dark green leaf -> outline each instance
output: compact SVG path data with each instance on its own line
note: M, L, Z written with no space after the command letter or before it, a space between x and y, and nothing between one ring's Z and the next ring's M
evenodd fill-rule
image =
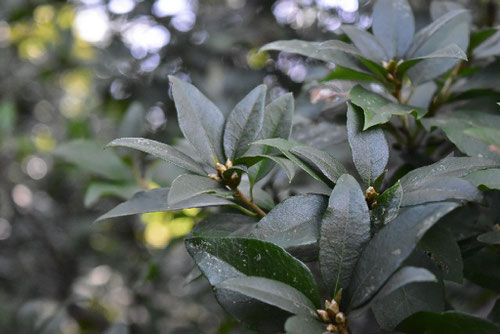
M271 242L281 247L286 249L293 254L300 253L305 250L311 248L316 248L319 235L319 228L322 217L327 205L327 199L324 195L308 194L290 197L286 199L271 210L256 226L252 233L253 236L259 239Z
M141 190L137 185L133 184L117 184L107 183L95 182L90 184L85 193L84 202L85 207L89 207L97 203L102 197L107 196L115 196L125 200L131 197L132 195Z
M292 287L282 282L262 277L246 276L242 276L229 279L217 285L216 289L221 289L230 290L261 301L284 310L293 314L298 314L308 316L316 316L315 306L310 300L299 291Z
M139 192L127 201L120 204L97 219L96 221L117 217L153 212L158 212L178 210L188 208L211 206L229 205L233 205L234 203L226 199L208 194L199 195L185 201L177 203L173 206L166 205L169 191L169 188L159 188L151 190Z
M279 138L288 139L291 133L293 115L294 113L294 102L292 93L288 93L276 99L265 107L263 126L256 139L258 140L274 138ZM248 175L251 183L254 184L268 174L274 166L273 161L265 160L249 169ZM248 150L247 155L254 155L259 154L264 155L268 155L275 150L270 147L265 147L253 145ZM291 180L293 177L293 173L289 175L289 169L282 165L285 169ZM295 169L293 166L293 172Z
M295 174L296 167L295 163L288 159L283 157L261 154L251 156L249 155L241 158L237 160L239 164L240 163L246 164L247 166L251 166L249 173L253 172L252 168L260 163L266 162L266 160L270 160L271 164L268 166L272 168L272 162L277 164L283 168L288 177L290 182L293 178ZM253 177L253 173L252 175L248 177ZM267 168L267 166L262 169ZM267 171L264 172L267 173Z
M194 226L193 231L192 229L193 236L212 236L216 237L233 236L239 236L244 237L249 235L249 233L254 227L257 221L252 217L241 214L221 213L208 216Z
M237 104L229 115L226 122L223 140L225 154L227 158L233 160L244 154L249 148L250 143L254 141L258 134L261 130L263 122L266 91L266 85L260 85L254 89L242 100Z
M74 164L79 168L83 170L102 177L113 180L129 180L133 179L132 175L128 167L123 163L119 157L112 152L107 152L103 150L103 146L94 141L82 139L78 139L63 144L57 147L53 152L56 157L60 158L69 163Z
M331 194L327 210L323 218L321 225L319 245L320 249L319 254L319 259L320 267L323 279L326 284L330 296L334 296L338 289L346 289L348 286L357 261L370 237L370 219L368 206L366 202L364 194L356 180L351 175L345 174L341 176Z
M288 319L285 324L285 330L286 334L327 334L326 325L317 320L316 318L304 316L300 316L296 315L289 318Z
M415 314L406 319L400 324L398 325L397 330L410 334L419 334L423 333L430 334L469 334L473 333L482 334L500 334L500 328L492 323L482 319L473 316L458 312L450 311L440 313L428 312L424 311Z
M120 125L119 132L118 131L119 137L138 137L143 135L145 131L145 112L143 106L138 102L133 102L128 108L126 112Z
M473 31L472 32L470 38L469 50L468 51L472 53L471 51L473 51L480 45L494 35L497 31L495 28L485 28ZM474 58L480 58L480 56L474 53L473 54Z
M490 37L481 43L478 47L474 49L473 56L478 59L491 57L492 56L496 56L500 54L500 32L497 31Z
M500 292L500 258L498 249L493 246L489 246L483 248L475 254L464 259L464 274L465 278L485 288L498 292Z
M460 249L456 241L448 231L439 225L435 226L427 232L419 243L419 247L430 255L441 271L443 278L444 279L456 282L462 285L463 281L463 263Z
M467 181L480 188L493 189L500 190L500 169L489 169L487 170L482 170L473 172L464 177Z
M276 280L289 285L300 291L317 306L319 302L318 288L310 271L303 263L294 258L281 248L271 243L255 239L250 239L231 237L194 237L186 240L186 248L211 284L216 285L230 278L241 276L257 276Z
M487 169L500 167L500 163L482 158L466 157L448 157L437 162L431 165L422 167L414 170L406 174L401 180L401 184L404 189L418 188L418 185L423 182L426 178L441 177L464 177L472 172Z
M359 85L357 85L351 89L349 95L352 103L361 108L364 113L364 118L363 131L375 125L387 123L393 115L405 115L412 114L419 118L426 114L426 110L423 109L397 103L389 100L382 96L368 90Z
M392 275L387 282L383 287L377 294L376 298L381 298L386 296L397 290L402 287L411 283L424 282L434 282L438 279L428 269L411 266L406 266L401 268Z
M410 206L425 203L451 200L464 201L480 201L481 197L481 193L469 182L458 177L440 176L436 177L429 177L421 178L418 182L406 183L403 197L402 206Z
M152 155L165 161L200 175L208 175L199 164L187 155L169 145L152 140L143 138L120 138L112 141L106 147L126 147L135 149Z
M406 60L398 66L398 73L405 73L412 67L417 64L422 60L426 59L447 58L457 59L467 61L467 56L463 50L455 44L451 44L439 49L434 51L429 54L418 56L412 57Z
M224 196L229 196L233 193L220 183L207 177L189 174L184 174L177 177L173 182L168 195L168 205L174 205L178 203L189 199L201 194L214 193Z
M500 324L500 299L497 299L493 308L488 316L488 320L496 324Z
M339 66L336 66L322 81L324 82L334 80L348 80L358 82L373 82L378 81L373 76L353 70Z
M455 10L463 9L464 7L460 4L455 2L449 1L432 1L430 5L430 9L431 17L434 22L436 20L440 17L446 14Z
M342 27L342 29L352 42L360 51L364 57L368 59L373 60L380 63L383 60L388 60L389 58L385 52L384 49L375 36L366 31L356 27L347 25Z
M372 185L377 178L383 173L387 164L389 156L389 148L382 129L370 129L366 131L362 131L362 118L361 111L356 107L348 102L347 119L347 133L349 144L351 148L354 163L357 170L366 185Z
M222 137L225 121L224 116L218 108L194 86L173 76L169 76L172 86L172 92L177 110L179 125L185 137L193 146L207 164L212 165L214 158L221 162L225 161L222 146Z
M375 3L373 10L373 20L372 29L375 36L384 47L389 59L402 57L412 42L415 31L415 25L413 13L410 6L406 0L380 0Z
M372 224L375 228L379 229L393 220L397 217L403 198L403 189L399 180L396 184L386 190L378 197L376 206L371 212L371 220Z
M336 180L343 174L347 172L345 168L340 161L336 159L333 155L327 152L307 146L296 146L291 149L290 152L296 155L303 160L305 160L310 165L315 167L321 171L326 178L334 183L338 181Z
M489 232L479 235L477 239L477 240L483 243L493 245L499 245L500 243L500 230L497 230Z
M467 50L469 39L470 24L471 18L469 12L465 10L455 10L440 17L429 25L417 33L412 44L407 53L407 58L413 58L428 55L451 44L455 44L463 51ZM430 80L446 72L454 66L458 61L454 59L425 59L410 69L408 74L413 84L418 84Z
M338 41L332 41L324 43L310 42L298 40L288 40L284 41L280 41L272 42L263 46L259 51L274 50L298 54L327 62L332 62L340 66L362 72L366 72L366 71L355 57L356 55L360 55L359 51L354 46Z
M431 203L414 207L402 208L398 217L378 232L370 241L367 245L356 266L351 284L347 292L351 308L355 308L367 302L386 281L392 273L396 271L402 263L412 252L427 230L443 216L457 207L458 203L452 203L443 202L439 203Z

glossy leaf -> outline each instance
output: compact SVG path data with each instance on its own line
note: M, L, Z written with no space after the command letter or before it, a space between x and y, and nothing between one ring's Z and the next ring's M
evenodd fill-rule
M342 29L352 42L360 51L365 58L380 62L389 58L386 53L383 46L380 44L376 37L371 34L370 33L355 26L346 25L342 27Z
M487 188L485 189L493 189L500 190L500 169L490 169L486 170L482 170L473 172L464 177L467 181L481 189Z
M137 192L141 190L137 185L133 184L119 184L96 182L90 184L85 193L84 200L84 204L87 208L97 203L102 197L109 196L115 196L125 200L129 198Z
M410 334L418 334L422 333L433 334L468 334L472 333L491 334L496 334L500 333L500 328L489 321L466 314L454 311L449 311L440 313L428 312L423 311L415 314L406 319L400 324L398 325L397 330Z
M389 156L389 148L382 129L371 129L363 131L361 110L349 103L348 102L347 119L347 132L348 140L352 153L353 161L358 172L366 185L372 185L377 178L383 173L387 164Z
M412 42L415 31L415 25L413 13L407 0L380 0L375 3L373 10L373 20L372 27L374 35L384 47L390 60L395 57L401 58L404 54Z
M221 289L230 290L236 292L279 308L293 314L298 314L308 316L316 316L315 306L310 300L299 291L292 287L282 282L262 277L248 276L242 276L228 279L217 285L216 289Z
M354 273L353 279L347 293L351 308L359 307L369 300L412 252L427 230L443 216L457 207L457 203L440 202L442 203L431 203L414 207L402 208L398 217L378 232L370 241L367 245L356 266Z
M151 190L138 192L128 200L118 205L103 215L99 217L96 221L117 217L146 213L155 212L171 211L189 208L226 205L234 205L234 203L226 199L208 194L204 194L196 196L185 201L179 202L174 205L168 205L167 200L169 192L169 188L159 188Z
M364 194L356 180L348 174L344 174L338 181L330 196L328 207L321 224L321 230L319 244L320 249L319 256L320 267L323 279L327 287L329 294L333 296L339 288L346 289L351 279L357 261L370 237L370 219L368 206L366 202Z
M456 241L450 233L445 229L438 225L428 231L419 243L419 248L429 253L442 273L444 279L462 284L463 282L463 264L461 251Z
M289 139L291 132L293 115L294 113L294 102L292 93L288 93L276 99L265 107L264 114L264 119L262 127L256 138L256 140L275 138ZM250 168L249 171L248 176L252 184L258 181L268 174L274 166L273 161L263 160ZM269 155L275 150L270 147L253 145L249 149L246 155L254 155L258 154L263 155ZM284 162L285 166L281 163L280 165L285 168L290 179L293 178L293 173L289 173L290 169Z
M280 281L293 287L302 293L317 306L319 299L318 289L310 271L303 263L293 257L281 248L269 242L259 240L233 237L194 237L186 240L186 248L210 283L215 286L230 278L241 276L257 276Z
M184 174L177 177L173 182L168 195L168 204L171 205L184 201L201 194L214 193L225 196L229 196L233 193L220 183L207 177L188 174Z
M326 327L325 325L315 318L306 316L301 316L297 315L289 318L288 319L285 324L285 330L286 334L305 334L303 333L312 334L327 334Z
M497 283L500 282L500 258L498 253L498 249L495 249L495 246L489 246L483 248L475 254L464 259L464 275L466 279L478 285L496 292L500 294L500 285Z
M224 116L218 108L194 86L173 76L169 76L172 86L172 92L177 111L179 125L185 137L193 146L206 163L212 166L214 158L220 161L225 161L222 146L222 138L225 120Z
M355 56L360 55L359 51L354 46L338 41L331 41L326 44L324 43L311 42L298 40L287 40L283 41L278 41L269 43L263 46L259 51L275 50L298 54L327 62L332 62L340 66L362 72L367 72L357 60Z
M324 195L308 194L289 197L272 209L265 217L261 219L252 232L252 236L262 240L271 242L293 253L308 248L315 247L319 237L319 228L322 216L327 206L327 199Z
M433 273L426 269L412 266L405 266L394 273L383 287L377 294L376 298L380 298L388 295L402 287L411 283L426 282L433 282L438 280Z
M260 85L254 89L242 100L237 104L228 116L225 127L223 141L225 154L227 158L232 160L244 154L249 148L250 143L254 141L258 134L261 130L263 122L266 91L266 85Z
M342 174L346 173L346 170L342 163L331 154L327 152L307 146L296 146L289 151L294 154L300 158L305 161L310 165L315 167L329 180L334 183L335 183Z
M405 115L412 114L419 118L427 112L423 109L397 103L389 100L384 97L370 91L358 85L351 89L349 94L351 102L362 109L364 113L364 118L363 131L375 125L387 123L391 119L392 115Z
M421 61L427 59L433 59L446 58L457 59L467 61L468 59L466 53L459 47L455 44L451 44L439 49L434 51L428 54L412 57L406 60L399 65L398 66L398 73L405 73L412 67L417 64Z
M207 217L195 225L192 231L193 236L217 237L234 236L239 236L243 237L248 236L250 232L254 227L257 222L255 218L242 214L221 213L217 214L214 214Z
M432 1L430 5L430 9L431 17L433 21L437 20L440 17L452 11L461 9L465 8L459 3L458 3L451 1Z
M371 221L373 226L378 229L389 223L397 217L403 198L403 189L399 180L398 183L387 189L378 197L376 206L371 212Z
M78 139L63 144L57 147L53 152L56 157L75 165L82 170L110 180L129 180L133 179L132 175L128 167L121 160L117 155L112 152L106 152L101 145L94 141L82 139Z
M432 202L436 202L449 200L464 201L481 201L481 195L475 186L466 180L456 177L440 176L438 177L425 177L414 183L407 183L404 188L404 192L402 206L409 206Z
M207 175L203 168L197 162L187 155L175 148L169 145L152 140L143 138L121 138L111 141L106 147L126 147L135 149L152 155L158 158L182 168L200 175Z
M477 240L483 243L493 245L499 245L500 243L500 230L497 230L489 232L479 235L477 238Z
M118 133L120 137L138 137L143 135L146 129L145 126L145 112L143 106L138 102L133 102L127 109L127 110L120 125Z

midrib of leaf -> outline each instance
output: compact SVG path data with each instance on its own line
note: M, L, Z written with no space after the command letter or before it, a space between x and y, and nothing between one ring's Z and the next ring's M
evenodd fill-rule
M336 294L340 278L342 268L344 252L345 248L345 242L346 238L345 237L347 232L347 227L350 221L350 216L347 220L346 224L344 224L343 233L342 243L340 261L338 265L338 272L334 290L334 295ZM351 199L349 195L348 202L348 212L350 212L350 207Z
M240 127L241 131L240 135L235 142L233 156L234 157L239 147L239 143L240 143L245 131L246 125L248 124L250 117L250 116L253 111L253 108L249 115L246 119L244 125ZM232 157L228 157L228 158L232 158Z

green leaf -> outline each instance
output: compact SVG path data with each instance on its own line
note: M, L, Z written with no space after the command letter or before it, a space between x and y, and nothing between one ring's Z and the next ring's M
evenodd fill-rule
M326 328L325 324L322 323L315 318L312 317L295 315L289 318L288 319L285 324L285 330L286 334L327 334Z
M124 116L119 128L119 137L138 137L143 135L145 131L145 112L143 106L138 102L133 102L127 109Z
M401 268L392 275L387 282L383 287L377 294L376 298L381 298L386 296L406 285L411 283L426 282L434 282L438 279L428 269L411 266L406 266Z
M55 156L69 163L76 165L78 168L96 175L102 177L112 180L132 180L133 178L129 169L115 153L104 151L101 145L91 140L77 139L61 145L56 148L53 152Z
M283 157L263 154L252 155L252 156L248 155L238 159L236 163L241 163L251 167L249 170L250 175L252 172L252 167L256 166L260 163L265 163L268 159L270 163L269 167L273 168L272 164L273 162L277 164L283 168L288 177L290 182L293 178L295 174L296 167L295 163L288 159ZM264 171L263 174L266 173L267 175L267 171ZM254 176L252 174L249 178ZM262 169L267 168L267 166Z
M462 284L463 282L463 263L460 249L456 241L450 233L439 225L435 226L426 233L419 244L419 248L420 248L429 254L440 269L444 279Z
M358 85L351 89L349 94L351 102L362 109L364 113L364 120L363 131L375 125L387 123L393 115L404 115L413 114L418 119L426 114L426 110L419 108L401 104L389 100L384 97L370 91Z
M193 236L215 237L236 236L244 237L249 235L250 232L254 227L257 221L252 217L240 214L224 213L219 213L207 217L195 225L192 231Z
M458 203L452 203L442 202L440 203L431 203L412 207L402 208L398 217L378 232L370 241L365 248L356 266L351 284L346 292L347 297L350 301L350 308L356 308L362 305L370 299L399 267L403 262L412 252L427 230L442 217L457 207Z
M401 180L401 184L404 189L418 188L418 185L427 178L442 177L464 177L475 171L483 170L500 167L500 163L482 158L466 157L448 157L430 165L418 168L406 174Z
M474 58L481 59L499 55L500 53L500 32L495 31L493 35L485 40L478 46L474 50L473 54Z
M169 76L172 86L172 92L177 110L179 126L186 139L191 143L199 154L208 165L212 166L214 158L220 161L225 161L222 146L222 138L225 120L221 111L206 97L194 86L173 76Z
M371 212L371 221L372 225L377 229L379 229L393 220L397 217L403 198L403 189L401 186L400 180L394 185L387 189L378 197L376 206Z
M249 148L250 143L254 141L262 127L263 122L266 90L266 85L259 85L237 104L228 116L225 127L223 141L225 154L227 158L233 160L243 155Z
M97 182L94 182L90 184L85 193L84 202L85 207L89 207L97 203L102 197L109 196L115 196L125 200L129 198L137 192L141 190L137 185L133 184L117 184Z
M257 276L276 280L289 285L301 292L318 307L319 304L319 295L317 286L309 269L301 262L293 257L281 248L269 242L253 239L230 237L194 237L186 240L186 248L210 283L215 286L230 278L241 276Z
M289 139L291 132L294 109L294 102L292 93L288 93L279 97L265 107L264 114L264 119L262 128L258 134L256 140L275 138ZM248 175L251 184L254 184L268 174L274 166L273 161L265 160L250 168ZM263 155L268 155L275 150L270 147L260 147L253 144L245 155L254 155L258 154ZM285 166L281 165L287 170L287 175L289 170ZM292 176L290 179L294 177L292 172Z
M360 51L365 58L372 60L379 63L383 60L388 60L389 58L385 52L384 48L374 36L368 32L354 26L347 25L342 27L342 29L352 42Z
M305 161L311 166L315 167L329 180L334 183L336 182L341 175L346 173L346 170L342 163L331 154L327 152L308 146L296 146L289 151L294 154L300 158Z
M462 50L467 50L469 42L470 24L471 18L469 12L465 10L455 10L442 16L420 31L416 34L412 44L407 53L405 58L413 58L428 55L451 44L455 44ZM418 84L433 79L451 69L459 61L454 59L425 59L410 69L408 74L413 84Z
M416 182L405 184L402 206L409 206L432 202L446 201L450 200L461 201L475 201L477 202L481 200L481 194L476 187L466 180L457 177L441 176L436 177L428 177L422 178Z
M500 148L500 132L498 129L489 127L478 127L474 128L466 129L464 132L472 137L476 138L488 144L490 144L496 146L499 150Z
M464 259L464 275L466 279L480 286L494 291L498 293L500 292L500 285L497 283L500 282L500 258L498 249L493 246L483 248L472 256L470 256Z
M364 194L356 180L351 175L345 174L341 176L331 194L327 210L322 220L319 244L320 249L319 254L319 260L322 276L330 296L334 296L338 289L346 289L350 283L353 271L366 243L370 238L370 219L368 206L366 202Z
M302 254L312 248L316 248L319 236L319 230L322 217L327 205L327 200L324 195L308 194L289 197L272 209L265 217L261 219L252 232L252 236L262 240L271 242L287 250L296 256ZM317 248L315 252L317 255Z
M497 299L493 308L489 314L487 319L496 324L499 324L500 322L500 299Z
M347 117L347 132L348 140L352 153L353 161L358 172L367 186L372 185L375 181L384 171L388 161L389 155L389 148L382 129L370 129L366 131L362 131L362 116L360 110L348 102Z
M224 196L230 196L233 192L224 187L221 183L206 177L188 174L184 174L177 177L173 182L169 192L167 201L169 205L174 205L177 203L184 201L201 194L213 193Z
M476 54L475 49L484 42L488 40L491 37L497 32L497 29L488 27L487 28L479 29L471 32L469 48L468 52L472 53L474 58L477 59L481 58L479 54ZM494 46L496 43L497 40L498 42L498 37L500 37L500 34L498 34L496 40L493 44Z
M217 285L215 289L222 289L234 291L274 306L291 313L308 316L316 316L315 306L304 294L292 287L282 282L262 277L246 276L242 276L229 279Z
M413 13L410 6L406 0L378 0L375 4L373 10L373 18L372 29L375 36L384 47L389 59L402 57L412 42L415 31L415 25Z
M424 311L414 314L398 325L397 330L410 334L419 334L423 333L430 334L469 334L473 333L488 334L500 334L500 328L494 324L486 320L462 313L453 311L449 311L440 313L428 312Z
M497 230L489 232L479 235L477 238L477 240L483 243L493 245L499 245L500 243L500 230Z
M252 143L258 145L265 145L273 147L281 151L287 158L305 171L315 179L321 182L324 182L322 176L315 171L307 164L290 152L292 149L298 146L303 146L302 144L287 140L278 138L273 139L269 139L261 140Z
M111 218L145 213L171 211L189 208L226 205L234 205L234 203L226 199L208 194L199 195L182 202L177 203L172 206L167 205L167 200L169 192L169 188L159 188L151 190L138 192L128 200L118 205L114 208L95 220L98 221Z
M126 147L135 149L152 155L158 158L194 173L202 175L208 175L199 164L187 155L173 147L169 145L152 140L143 138L120 138L112 141L106 147Z
M354 46L336 40L322 43L314 42L310 42L299 40L285 40L272 42L263 46L259 51L275 50L298 54L327 62L332 62L340 66L362 72L367 72L355 57L360 55L359 51Z
M451 44L439 49L434 51L429 54L409 58L400 64L397 69L399 73L405 73L412 67L418 63L422 60L426 59L447 58L458 59L466 61L468 60L465 52L459 47L455 44Z
M486 127L494 129L500 128L500 116L476 111L471 112L465 111L454 111L453 113L447 114L441 114L435 117L426 119L422 119L422 124L429 130L435 127L441 128L449 139L456 145L458 149L467 155L481 157L494 160L500 162L500 149L491 142L486 142L476 138L469 134L471 130L474 135L474 128L482 128Z
M437 268L426 254L422 252L414 252L409 259L405 261L405 266L417 267L421 269L427 270L427 274L423 274L422 280L413 282L409 281L397 288L386 295L383 291L385 287L375 296L371 307L378 324L383 328L388 329L392 329L396 326L403 320L412 314L421 311L430 311L439 312L444 310L445 303L444 298L444 287L442 281L437 281L436 277L440 277L436 273ZM386 285L392 280L397 278L393 275ZM411 276L407 278L411 281Z
M348 68L343 67L339 66L335 66L335 68L329 72L329 74L321 81L324 82L334 80L348 80L358 82L377 82L376 78L371 75L355 71Z
M490 169L486 170L477 171L473 172L464 177L467 181L480 188L481 189L493 189L500 190L500 169Z
M455 2L449 1L432 1L430 5L430 9L431 17L433 21L437 20L440 17L452 11L461 9L465 8L460 4Z

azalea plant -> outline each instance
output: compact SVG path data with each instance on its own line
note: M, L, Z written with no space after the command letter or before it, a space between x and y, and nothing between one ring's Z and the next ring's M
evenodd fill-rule
M101 216L99 220L134 214L200 207L219 207L196 225L184 242L199 271L209 282L220 305L232 316L250 328L262 332L308 333L499 333L498 314L500 229L498 216L500 180L500 120L496 79L498 64L494 57L500 53L500 33L495 29L478 30L472 27L470 13L455 3L435 2L431 7L432 22L416 33L413 12L406 0L377 0L374 6L371 33L353 26L343 26L344 41L309 42L296 40L271 42L260 49L295 53L335 65L324 79L313 84L326 108L334 100L340 108L341 127L352 155L345 161L337 156L335 149L327 151L293 141L294 99L290 93L269 102L265 85L258 86L246 95L227 115L192 85L176 77L170 77L180 127L190 147L181 149L145 138L129 137L114 140L107 146L137 149L181 167L187 172L177 177L169 188L159 188L135 193L130 199ZM489 292L491 314L486 320L466 313L450 303L448 290L464 284L470 281ZM264 185L280 170L293 182L298 168L328 192L296 194L281 200Z

